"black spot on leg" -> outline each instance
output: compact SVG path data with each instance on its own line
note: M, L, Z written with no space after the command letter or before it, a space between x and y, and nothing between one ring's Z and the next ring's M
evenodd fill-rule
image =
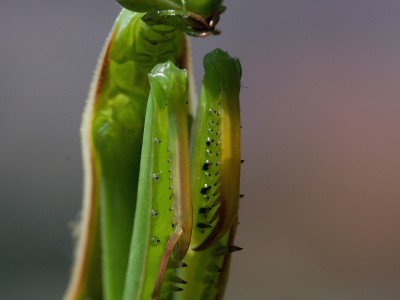
M202 167L203 168L201 169L205 171L210 169L209 168L213 165L211 164L213 163L208 160L206 160Z
M211 225L203 223L197 223L197 225L196 226L201 229L211 228Z
M210 186L206 184L201 190L200 193L204 195L205 195L211 190L211 186Z

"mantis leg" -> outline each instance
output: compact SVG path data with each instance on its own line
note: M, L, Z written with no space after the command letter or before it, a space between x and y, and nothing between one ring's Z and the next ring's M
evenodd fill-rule
M188 85L186 71L179 69L171 62L155 66L149 76L151 88L146 115L139 182L138 199L132 240L125 286L124 299L158 299L179 288L176 284L183 282L174 276L174 266L179 265L185 255L190 243L192 226L191 192L190 185L189 160L188 123Z
M191 166L193 213L193 227L192 238L188 253L185 258L188 267L178 270L178 275L188 282L181 294L177 294L175 299L186 300L211 300L222 299L224 292L229 270L230 253L240 248L233 246L233 242L238 221L238 215L240 175L240 117L239 98L241 70L239 61L220 49L217 49L205 56L204 62L205 73L201 93L201 97L196 117L193 146L191 157Z
M201 300L222 299L229 269L230 253L240 248L232 246L238 219L240 156L240 134L239 95L241 70L238 60L230 57L227 53L217 49L205 57L205 77L203 83L201 100L197 115L190 174L188 166L187 109L186 79L184 70L179 70L171 63L156 66L150 75L151 90L147 109L140 175L137 212L135 216L135 231L133 235L124 299L164 299L172 297L188 300ZM192 231L192 213L195 227ZM187 286L178 286L187 281ZM187 264L187 268L179 268ZM187 253L189 242L191 246Z

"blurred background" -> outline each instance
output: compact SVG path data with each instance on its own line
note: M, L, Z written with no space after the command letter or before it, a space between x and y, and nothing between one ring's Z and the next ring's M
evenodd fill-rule
M251 1L225 0L227 9L220 21L221 36L193 41L194 68L198 83L202 76L202 56L215 47L220 47L240 58L243 68L242 88L243 158L242 192L247 196L241 200L240 219L237 242L244 250L234 254L230 280L225 299L309 300L400 299L400 70L400 0L255 0ZM61 299L67 284L73 246L68 223L76 217L81 205L82 178L79 129L82 110L98 54L120 8L113 0L50 0L23 1L0 0L0 299Z

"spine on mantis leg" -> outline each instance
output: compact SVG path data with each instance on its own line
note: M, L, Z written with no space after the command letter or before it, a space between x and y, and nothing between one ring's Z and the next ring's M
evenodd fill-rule
M205 56L204 63L205 73L202 86L200 103L197 112L191 161L192 198L193 204L193 226L192 239L189 250L185 258L188 268L180 269L178 273L187 283L183 292L176 295L175 299L186 300L209 300L222 299L229 270L230 252L240 249L232 245L238 220L240 173L240 117L239 98L241 69L239 61L220 49L217 49Z
M155 66L149 77L151 88L147 109L143 142L138 195L138 200L127 275L125 285L124 299L165 299L171 292L182 290L177 284L184 282L174 275L173 268L184 265L181 261L187 251L190 241L192 225L191 192L190 187L188 137L188 88L186 71L178 69L172 62Z

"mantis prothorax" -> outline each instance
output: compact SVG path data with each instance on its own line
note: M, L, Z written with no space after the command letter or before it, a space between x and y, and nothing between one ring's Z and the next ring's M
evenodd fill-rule
M196 123L191 163L189 161L189 129L195 105L192 94L192 80L189 52L184 32L198 37L218 33L215 27L224 8L219 0L191 0L183 2L176 0L138 1L120 0L120 4L125 7L118 18L102 52L84 113L82 128L83 157L85 170L83 214L71 281L64 299L126 299L196 299L190 293L204 294L204 286L213 291L212 296L198 299L222 299L229 265L229 254L233 249L232 244L237 223L240 167L240 122L239 111L240 63L221 50L216 50L205 58L205 75ZM204 258L214 271L210 282L198 262ZM187 281L185 277L189 280L187 293L173 293L182 290L180 285ZM193 276L180 271L185 265Z

